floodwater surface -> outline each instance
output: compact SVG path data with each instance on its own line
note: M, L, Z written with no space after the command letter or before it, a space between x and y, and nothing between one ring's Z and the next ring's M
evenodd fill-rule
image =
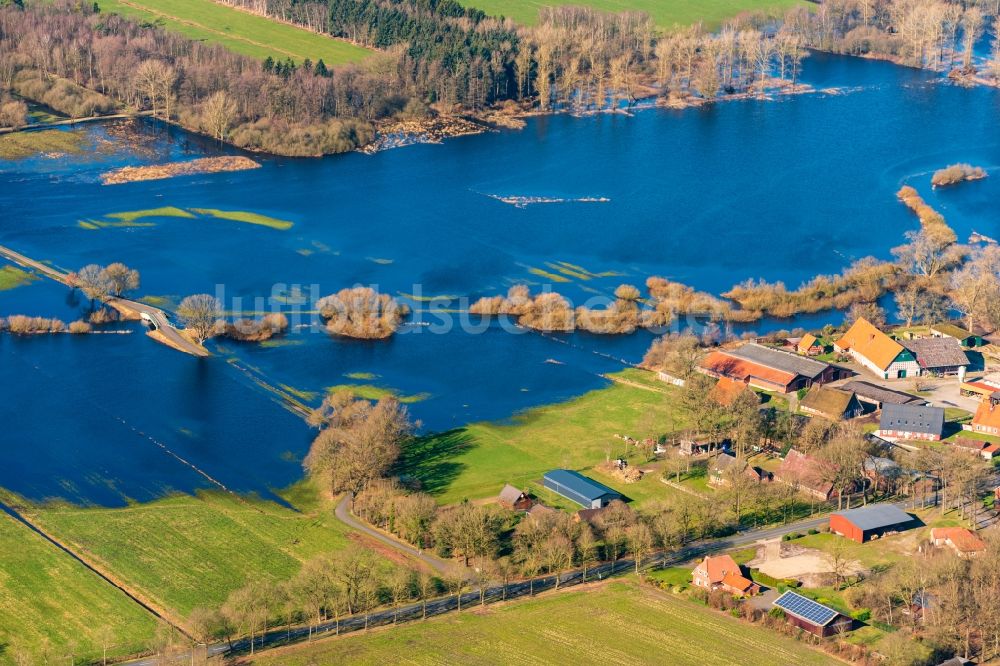
M771 100L729 102L684 111L642 110L632 115L556 116L531 119L523 131L503 131L368 155L352 154L322 159L261 158L262 169L111 186L100 185L100 173L127 164L147 164L234 152L180 131L146 122L133 129L93 126L86 130L99 150L83 155L0 162L0 243L67 269L119 260L142 271L142 294L167 307L189 293L218 293L230 311L295 310L293 331L284 339L264 346L217 342L215 358L199 361L159 347L134 326L128 334L0 340L0 422L4 423L0 485L24 494L110 504L205 486L210 477L236 490L266 491L295 481L310 438L310 430L250 379L253 375L313 403L332 385L363 384L396 391L427 430L443 429L476 420L505 418L525 408L568 398L607 384L600 375L639 360L653 337L645 332L623 337L518 333L457 315L469 299L500 293L519 282L562 292L577 305L608 297L616 286L660 275L718 294L748 277L785 281L791 288L818 273L835 273L864 255L884 258L918 222L894 197L901 184L912 184L965 239L972 231L998 237L998 90L955 87L933 74L865 60L815 54L806 61L803 79L821 91ZM410 301L416 319L388 342L337 341L316 330L311 298L362 283ZM39 282L0 293L0 313L51 314L71 321L88 307L58 285ZM992 177L945 190L930 190L931 172L959 160L988 168ZM824 313L791 321L755 323L754 330L838 322L839 313Z

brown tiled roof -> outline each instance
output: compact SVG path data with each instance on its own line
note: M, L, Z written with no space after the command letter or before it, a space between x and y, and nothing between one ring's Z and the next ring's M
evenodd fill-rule
M885 334L864 318L859 318L836 344L837 349L846 350L850 349L866 358L880 369L886 370L903 350L903 346Z
M808 333L797 343L797 350L804 353L809 351L810 348L817 345L819 339L814 335Z
M521 490L509 484L506 484L500 493L499 498L500 502L512 506L518 501L523 494Z
M701 367L715 374L742 381L752 378L757 378L775 385L786 386L795 380L796 375L790 373L777 370L733 356L721 351L714 351L707 356L702 363Z
M723 582L726 576L733 573L737 575L741 575L741 570L733 558L729 554L717 556L706 556L700 566L706 571L710 583L715 584Z
M963 553L972 553L982 551L986 549L986 545L984 541L968 529L961 527L940 527L931 529L931 539L936 540L943 539L951 542L955 549Z
M991 399L985 399L979 406L972 422L976 426L981 426L989 428L1000 428L1000 406L994 406Z
M937 338L921 338L907 341L902 344L916 356L921 367L930 369L937 368L969 365L969 361L958 340L952 337L939 337Z
M740 381L723 376L718 381L711 391L711 397L718 403L723 406L730 406L735 400L743 391L748 389L746 384Z
M790 449L781 464L775 475L782 481L792 484L796 483L801 486L824 494L829 495L833 488L833 483L824 479L824 470L837 467L834 464L808 456L794 449Z
M752 587L754 583L740 574L741 573L732 572L727 574L722 580L722 584L730 588L735 589L741 592L747 592Z

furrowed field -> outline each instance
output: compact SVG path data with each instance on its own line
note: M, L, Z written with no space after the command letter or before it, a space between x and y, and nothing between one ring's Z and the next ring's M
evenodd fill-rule
M632 384L616 383L564 403L532 409L505 422L478 423L423 438L405 450L401 473L419 478L424 489L444 504L496 495L505 483L531 488L547 503L559 505L559 498L546 494L539 483L545 472L555 468L586 469L604 461L610 451L612 458L629 452L615 433L642 439L672 429L680 429L687 425L686 411L680 403L681 390L659 383L645 371L627 370L615 376ZM638 501L650 494L665 495L670 489L651 477L627 487L597 472L595 478Z
M537 23L540 9L547 6L571 5L592 7L598 10L608 12L641 11L649 14L658 26L689 25L701 22L708 29L715 29L725 20L744 12L760 10L780 13L794 6L807 4L799 0L468 0L467 4L495 15L502 15L521 23L531 25Z
M608 664L667 663L677 666L739 663L745 666L780 664L828 664L837 662L787 637L751 625L696 604L632 583L617 582L583 592L559 593L482 612L475 609L374 634L322 641L302 648L291 648L256 657L251 663L263 666L304 666L308 664L371 664L394 663L425 664L533 663Z
M237 53L261 59L270 56L279 61L288 56L300 64L306 57L314 62L322 59L326 65L332 65L359 61L370 55L371 51L340 40L217 4L209 0L98 0L102 11L109 11L157 24L191 38L220 44Z
M43 656L51 663L68 663L60 657L73 652L77 660L100 661L106 641L109 656L130 654L142 649L155 632L155 618L121 592L21 523L0 511L0 616L0 664L14 664L24 651L40 660L26 663L40 663ZM100 628L105 626L113 630L105 635Z

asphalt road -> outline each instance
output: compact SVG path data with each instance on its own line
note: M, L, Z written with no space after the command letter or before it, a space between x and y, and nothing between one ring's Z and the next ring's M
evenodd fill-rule
M406 555L417 559L424 563L440 574L454 573L455 569L451 564L444 560L417 549L376 530L354 518L350 510L352 495L346 494L336 506L335 514L338 519L353 529L377 540Z
M181 351L200 357L209 356L209 352L204 347L195 344L180 333L169 320L166 312L160 309L140 302L119 298L111 298L107 300L112 306L116 303L141 314L146 314L171 346ZM32 269L53 280L64 284L72 285L67 273L42 263L4 246L0 246L0 255L17 264Z

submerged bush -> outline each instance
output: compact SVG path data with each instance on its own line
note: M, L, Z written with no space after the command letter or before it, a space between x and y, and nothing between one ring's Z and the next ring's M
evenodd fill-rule
M224 335L234 340L256 342L264 341L287 331L288 325L287 317L280 313L270 313L259 319L239 319L225 325Z
M981 179L987 176L986 171L980 167L976 167L966 163L961 163L948 166L935 172L932 178L932 187L946 186L956 184L964 181Z
M0 330L6 330L13 334L21 335L49 333L56 333L64 331L66 328L65 323L58 319L53 318L33 317L22 315L11 315L5 321L0 318Z
M342 290L336 294L324 297L316 303L320 314L327 322L327 329L331 334L360 339L382 339L390 337L398 328L409 312L409 308L387 295L380 294L370 287L356 287Z
M92 331L91 324L83 320L77 320L69 324L68 331L72 334L86 334Z

